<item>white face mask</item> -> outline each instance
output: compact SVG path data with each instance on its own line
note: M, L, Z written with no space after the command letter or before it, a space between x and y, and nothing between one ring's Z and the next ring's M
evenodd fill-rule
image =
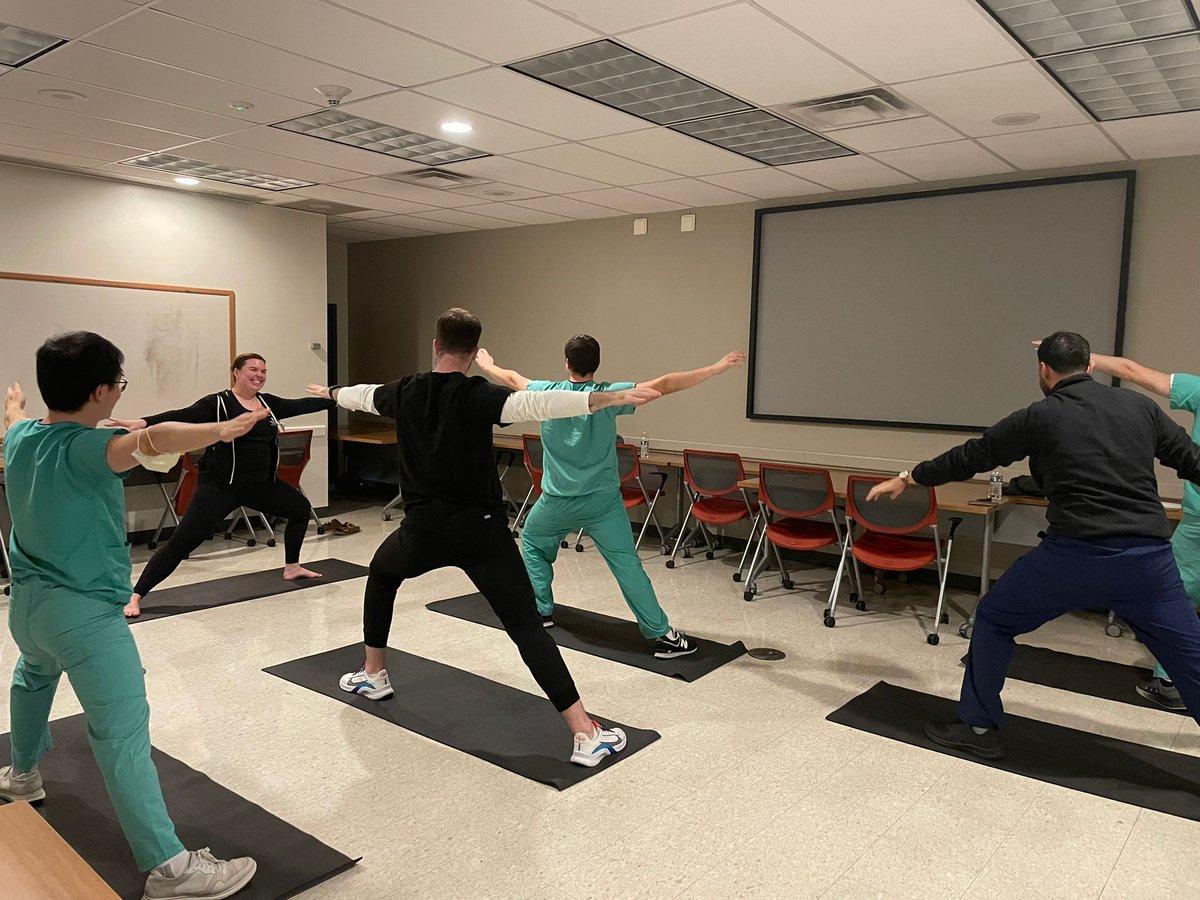
M141 466L150 471L161 473L167 473L174 467L182 455L178 453L169 454L159 453L154 446L147 429L143 429L138 432L137 445L131 455ZM141 451L141 441L143 433L150 448L157 455L147 455Z

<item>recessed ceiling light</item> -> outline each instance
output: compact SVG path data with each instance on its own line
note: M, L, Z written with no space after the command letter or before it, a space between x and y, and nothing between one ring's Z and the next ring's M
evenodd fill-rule
M1019 126L1031 124L1041 119L1041 115L1034 113L1014 113L997 116L991 120L994 124L1002 126Z
M186 186L194 186L200 184L199 179L187 176L181 176L174 179L175 183Z
M739 154L769 165L782 165L854 155L852 151L796 125L762 110L755 109L671 126L675 130Z
M233 110L239 112L244 112L255 109L255 107L253 103L246 101L233 101L228 104L228 107Z
M513 196L514 192L506 190L483 190L484 195L491 197L505 198Z
M50 50L64 43L65 39L55 36L3 23L0 23L0 64L12 67L17 67Z
M457 134L465 134L473 131L473 127L467 123L459 121L450 121L441 124L440 129L448 133Z
M47 98L67 102L80 102L88 100L87 96L81 93L69 90L56 88L38 90L37 95Z
M158 170L186 177L192 177L272 191L280 191L310 186L314 183L240 169L236 169L192 159L179 157L164 153L154 153L122 161L122 165Z
M431 165L435 165L489 156L485 152L340 111L331 109L272 125L281 129Z

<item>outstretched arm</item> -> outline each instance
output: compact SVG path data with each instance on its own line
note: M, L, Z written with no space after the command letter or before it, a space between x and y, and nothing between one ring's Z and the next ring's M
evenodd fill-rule
M640 386L631 389L616 391L518 391L511 394L505 401L498 421L503 424L524 421L541 421L587 415L611 406L641 406L661 396L658 391Z
M668 373L650 381L640 383L640 386L659 391L663 396L691 388L733 367L742 365L746 360L745 352L733 351L724 356L714 364L693 370Z
M1171 393L1171 375L1147 367L1129 359L1092 353L1091 358L1096 370L1134 384L1152 393L1169 398Z
M118 473L130 470L139 464L132 454L136 449L148 456L167 455L201 449L217 442L228 442L249 432L254 425L268 416L269 410L262 408L222 422L197 424L174 422L164 422L114 437L108 441L106 452L109 468Z
M24 412L26 400L19 383L15 383L6 388L4 424L6 429L21 420L29 418Z
M494 359L486 349L480 347L474 360L479 368L492 380L515 391L525 391L530 380L514 370L502 368L496 365Z

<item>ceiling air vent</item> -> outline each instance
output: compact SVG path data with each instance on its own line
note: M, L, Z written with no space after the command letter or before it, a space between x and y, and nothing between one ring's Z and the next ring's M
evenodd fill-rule
M775 111L815 131L821 132L917 116L922 114L895 94L881 87L864 91L776 106Z
M457 172L432 168L415 171L385 175L386 179L437 189L446 189L487 184L488 180L474 177Z

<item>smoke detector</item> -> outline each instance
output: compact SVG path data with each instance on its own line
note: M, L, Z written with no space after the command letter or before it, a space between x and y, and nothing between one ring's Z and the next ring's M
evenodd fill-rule
M922 114L904 100L885 88L874 88L864 91L798 102L775 107L775 111L812 130L821 132L912 117Z
M341 101L351 93L351 89L343 85L329 84L317 85L315 89L326 101L329 107L335 107L340 105Z
M474 177L457 172L435 168L429 168L420 170L383 176L391 180L437 189L447 189L487 184L488 180Z

